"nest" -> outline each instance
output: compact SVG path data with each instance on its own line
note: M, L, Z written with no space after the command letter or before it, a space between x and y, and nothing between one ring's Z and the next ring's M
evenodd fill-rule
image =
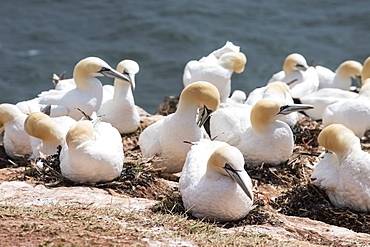
M275 199L271 205L279 212L286 215L302 217L307 217L311 219L321 221L333 225L350 229L356 232L370 233L370 214L357 212L344 208L334 207L331 203L325 192L311 184L306 184L295 187L291 190L286 192L281 196Z

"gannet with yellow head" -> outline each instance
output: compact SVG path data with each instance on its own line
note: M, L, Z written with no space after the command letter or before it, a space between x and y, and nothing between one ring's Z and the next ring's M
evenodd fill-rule
M243 153L246 163L252 165L260 165L261 163L274 164L278 164L287 161L292 153L294 145L293 133L290 127L284 122L277 120L279 116L302 110L310 109L313 106L299 104L283 105L280 100L272 98L263 98L256 103L250 112L250 121L247 128L232 135L229 134L233 132L233 128L228 129L229 132L225 135L214 136L212 133L212 125L218 123L212 123L215 119L211 118L211 132L212 136L215 140L224 141L238 148ZM231 135L234 139L230 139Z
M32 150L30 142L30 137L24 130L23 126L24 122L27 117L27 115L21 112L19 108L12 104L4 103L0 105L0 128L4 128L4 136L3 141L6 154L12 158L15 158L17 154L22 155L28 155L32 154Z
M76 120L80 120L81 114L77 109L78 108L85 112L86 114L90 115L99 109L101 105L103 94L102 84L95 76L105 76L129 81L131 79L126 75L122 74L111 68L106 62L99 58L95 57L88 57L78 62L74 69L73 76L76 86L76 88L69 88L65 90L58 90L54 89L40 93L37 98L27 101L19 102L17 105L23 112L28 113L35 111L39 111L47 105L51 105L51 117L67 115Z
M211 83L216 86L220 93L220 97L221 103L225 103L230 95L231 89L231 77L234 72L239 73L243 72L247 61L246 57L244 53L240 52L240 47L235 45L231 42L227 42L225 46L213 52L206 57L201 58L199 61L195 60L190 61L186 64L183 75L183 83L185 87L192 83L199 81L206 81Z
M244 161L242 153L236 148L222 142L203 139L193 144L187 156L179 182L179 187L184 205L189 213L198 218L221 221L233 221L241 219L245 217L253 207L253 200L252 183L248 174L244 169Z
M278 81L282 81L288 84L290 89L290 93L293 98L299 98L304 95L311 93L318 90L319 84L319 79L316 71L314 67L309 67L305 58L299 53L294 53L287 56L283 64L283 70L273 75L268 82Z
M131 90L135 90L135 76L139 71L139 66L136 61L130 60L122 60L117 66L116 70L121 73L126 75L130 79L129 81L125 80L117 79L114 80L114 86L108 85L103 86L103 99L102 104L97 114L97 115L101 116L102 120L103 121L111 123L113 127L117 128L121 134L131 133L135 131L138 127L140 123L140 119L138 111L135 104L134 97Z
M89 120L83 120L78 122L70 128L63 143L60 158L60 167L63 176L76 183L88 183L105 182L110 181L120 176L124 162L123 146L120 134L117 129L111 126L111 124L104 122L100 122L100 118L91 121Z
M64 116L52 118L44 113L42 112L33 112L28 115L24 122L24 128L27 133L31 136L31 141L32 151L34 158L40 157L42 155L51 155L57 153L57 147L62 144L67 132L72 125L76 124L75 120L67 116Z
M202 138L204 133L200 127L205 121L209 115L207 110L203 111L199 114L197 122L197 109L204 107L213 112L216 110L219 104L219 93L216 87L208 82L201 81L190 84L182 92L179 99L178 107L175 113L169 115L146 128L141 134L139 138L139 144L144 157L150 157L156 155L165 158L162 165L168 168L164 171L171 173L175 173L181 171L185 161L186 155L190 149L189 145L182 142L185 140L194 142Z
M361 72L363 67L361 63L353 60L348 60L341 63L338 67L335 72L334 72L329 69L322 66L315 66L317 72L319 77L319 89L326 88L336 88L348 91L352 84L352 79L355 79L361 86Z
M339 123L344 125L353 131L357 137L361 138L366 131L370 129L370 122L368 121L370 117L370 57L368 57L363 64L363 68L361 73L362 83L358 96L354 98L343 101L336 102L326 107L322 115L323 125L328 126L334 123Z
M341 124L333 124L328 126L319 134L318 138L319 144L326 148L329 152L325 153L323 159L315 165L311 178L315 185L325 190L332 204L338 207L347 207L354 210L362 212L370 212L370 160L370 154L361 149L360 139L348 128Z

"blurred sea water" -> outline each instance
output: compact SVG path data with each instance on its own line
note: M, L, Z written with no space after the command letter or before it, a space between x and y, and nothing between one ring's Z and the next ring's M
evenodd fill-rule
M275 1L262 0L258 1L238 0L222 1L187 1L161 0L155 1L109 0L105 1L39 0L17 1L3 1L0 10L0 103L6 102L13 103L35 97L40 92L52 88L51 74L66 71L67 78L72 76L74 65L81 59L88 56L99 56L115 68L117 63L123 59L134 59L140 64L140 71L136 78L136 88L134 92L136 103L153 114L165 96L179 94L183 88L182 75L185 64L190 60L198 59L223 46L228 40L241 47L248 59L245 71L241 74L234 74L232 80L232 89L240 89L248 93L256 87L265 85L272 74L280 70L285 57L290 53L299 52L308 60L335 70L338 65L345 60L352 59L362 63L370 54L370 1L366 0L355 1L331 0L291 1L287 0ZM105 84L113 84L113 79L100 79Z

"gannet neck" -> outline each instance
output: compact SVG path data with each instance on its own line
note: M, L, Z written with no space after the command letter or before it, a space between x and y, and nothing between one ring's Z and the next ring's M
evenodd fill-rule
M360 87L359 95L370 96L370 78L366 79L368 80L363 80L363 84L361 88Z
M288 76L292 73L297 71L301 71L301 70L305 71L308 67L306 60L303 56L297 53L293 53L293 54L288 55L285 60L283 66L283 70L286 76Z
M66 138L66 142L68 146L71 150L76 149L77 149L79 145L85 142L90 140L94 140L94 129L93 124L91 121L85 120L77 123L77 124L70 128L70 129L67 133Z
M219 61L222 66L230 69L237 73L242 73L244 70L245 66L247 62L247 59L244 53L240 52L228 52L224 54L219 58Z
M363 68L362 64L356 61L352 60L349 60L344 62L339 65L336 71L336 75L343 78L353 78L355 79L361 76L361 73Z
M189 108L192 112L193 110L199 107L206 106L209 110L214 111L216 110L219 104L220 100L220 96L218 91L215 86L208 82L202 81L198 81L187 86L182 92L180 96L177 112L181 113L182 112L186 112Z
M0 105L0 128L1 128L7 123L12 121L17 117L22 114L22 113L18 107L12 104L4 103Z
M125 102L126 100L133 101L134 99L131 89L131 85L127 82L117 79L115 79L114 84L113 102Z
M341 124L331 124L321 131L318 137L318 141L320 145L333 152L340 156L348 154L351 150L356 149L360 149L361 151L360 138L356 137L352 130L348 129L348 128Z
M24 123L24 128L26 132L30 135L52 144L59 145L61 144L64 138L64 132L57 123L56 123L47 115L41 112L34 112L29 114Z
M363 82L368 79L370 78L370 55L365 61L363 65L363 68L361 73L361 77Z
M280 108L280 104L275 100L268 98L264 98L260 100L253 106L250 117L251 121L251 124L255 132L264 132L267 126L271 123L275 121L275 117L279 112Z

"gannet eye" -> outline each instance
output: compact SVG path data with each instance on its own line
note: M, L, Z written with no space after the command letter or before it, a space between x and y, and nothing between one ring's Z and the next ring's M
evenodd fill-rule
M237 170L230 166L230 164L226 163L224 167L225 170L235 172L241 172L241 170Z
M110 71L110 69L105 67L103 67L99 70L101 71L97 71L101 73L104 72Z

